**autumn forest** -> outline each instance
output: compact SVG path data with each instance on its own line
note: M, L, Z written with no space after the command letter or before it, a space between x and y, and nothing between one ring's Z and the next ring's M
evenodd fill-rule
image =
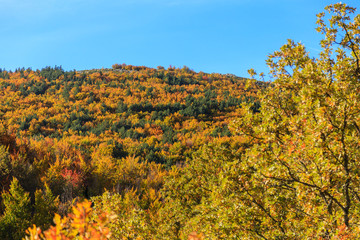
M277 51L269 55L267 62L270 70L266 80L264 74L249 70L250 79L227 74L196 72L189 67L161 67L153 68L116 63L110 68L66 71L60 66L42 68L37 70L21 68L12 71L0 68L0 239L16 240L65 239L298 239L357 239L360 233L360 16L355 14L356 9L341 3L327 6L324 13L318 14L317 31L323 34L322 52L314 58L302 44L290 40Z

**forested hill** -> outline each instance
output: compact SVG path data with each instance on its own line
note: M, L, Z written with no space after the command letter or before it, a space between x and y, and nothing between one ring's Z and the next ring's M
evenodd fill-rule
M112 69L77 71L66 72L58 67L33 71L22 69L11 72L0 70L0 185L2 189L0 211L0 239L19 240L26 236L25 240L74 239L162 239L166 240L241 239L323 239L360 239L360 14L354 16L356 9L343 3L326 6L327 13L318 13L317 30L324 35L319 46L321 50L317 58L312 57L304 45L290 40L267 58L270 84L254 80L257 76L255 70L249 69L252 79L248 80L231 75L197 73L186 67L180 69L160 67L156 69L115 64Z
M36 71L19 69L14 72L0 71L1 100L0 115L2 127L7 132L27 141L34 145L49 141L55 144L59 141L67 142L89 158L95 147L102 143L123 149L123 155L129 155L169 166L184 159L194 148L216 137L231 137L227 124L238 115L237 110L242 102L254 102L256 88L244 89L246 80L232 75L197 73L186 67L180 69L159 67L155 69L143 67L114 64L112 69L77 71L66 72L60 67L49 67ZM259 107L255 100L254 110Z
M142 196L154 190L157 197L163 183L163 178L174 165L181 165L201 146L212 141L226 141L234 137L227 124L239 117L240 107L243 102L253 102L253 111L257 111L259 104L256 100L256 91L265 84L259 81L245 89L246 79L227 74L195 72L186 67L180 68L153 68L115 64L112 69L100 69L77 71L65 71L60 67L47 67L40 70L18 69L13 72L0 69L0 170L1 188L7 191L17 187L30 194L28 214L18 219L7 217L13 203L4 201L0 209L3 220L0 223L1 237L8 239L17 239L25 233L25 229L33 223L45 229L51 224L54 213L66 214L71 203L76 199L89 198L103 194L106 189L122 195L132 189L137 196ZM47 211L37 209L41 197L35 191L42 191ZM10 187L12 181L15 185L13 178L18 185Z

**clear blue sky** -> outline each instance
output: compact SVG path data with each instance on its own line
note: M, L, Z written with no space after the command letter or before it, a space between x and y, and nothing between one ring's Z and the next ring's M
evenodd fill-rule
M196 71L230 73L247 78L247 69L253 68L259 71L268 72L265 63L267 55L281 47L288 38L304 43L310 51L316 54L319 48L318 42L321 37L315 30L316 13L322 11L327 4L338 2L330 0L91 0L90 0L0 0L0 68L11 70L20 67L38 69L48 66L60 65L67 70L77 69L108 68L115 63L122 63L155 67L160 65L166 67L170 65L181 67L185 65ZM360 8L360 0L349 0L344 2L352 6Z

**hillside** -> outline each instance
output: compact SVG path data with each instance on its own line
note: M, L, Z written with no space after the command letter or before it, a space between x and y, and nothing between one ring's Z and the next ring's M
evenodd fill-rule
M239 117L241 104L253 102L253 108L256 112L260 104L256 101L256 93L265 83L259 82L245 89L246 79L230 75L197 73L186 67L179 69L173 67L152 69L153 68L114 64L113 69L98 69L78 71L65 71L60 67L47 67L40 70L18 69L13 72L0 69L0 105L1 151L1 188L8 190L13 179L17 178L19 187L30 193L30 199L33 204L36 197L35 191L48 189L54 197L58 196L60 201L48 214L52 215L56 212L66 214L73 200L98 196L109 190L114 193L124 194L131 189L140 197L153 189L158 197L163 184L163 178L174 165L181 166L197 150L203 145L213 141L223 142L236 137L229 129L228 124ZM52 217L48 216L48 222L38 222L31 217L29 221L43 227L50 225ZM28 206L34 213L36 206ZM1 211L7 211L6 205Z
M92 148L97 147L103 143L112 147L116 146L124 150L123 154L139 157L141 161L146 160L170 166L185 159L188 154L202 144L218 137L229 137L228 123L238 116L238 109L242 102L251 102L255 100L256 89L244 89L246 79L228 75L196 73L185 67L181 69L170 68L166 70L163 68L153 69L145 67L114 65L114 69L109 69L66 72L59 67L53 68L48 67L37 71L19 69L12 73L5 71L0 71L1 103L0 115L3 130L29 142L33 146L46 142L66 142L71 147L77 148L89 159L93 152ZM87 151L81 151L82 147Z
M249 80L230 75L197 73L186 67L180 69L159 67L155 69L115 64L112 69L91 70L66 72L59 67L36 70L19 69L14 72L1 71L0 76L0 172L1 196L0 239L21 239L24 235L31 240L66 239L172 239L179 240L226 239L343 239L360 239L360 15L354 16L356 9L338 2L325 8L328 14L318 13L317 31L324 35L320 42L321 52L314 58L302 43L289 40L277 51L269 55L268 60L270 82L256 81L264 78L264 74L249 70L251 76Z

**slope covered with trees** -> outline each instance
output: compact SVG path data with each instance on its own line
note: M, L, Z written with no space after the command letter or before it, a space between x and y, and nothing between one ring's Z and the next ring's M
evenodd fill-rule
M215 139L227 139L234 138L228 127L229 123L239 116L239 108L243 102L253 102L255 112L259 106L255 94L264 84L260 82L245 90L246 79L230 75L197 73L186 67L179 69L173 67L156 69L115 64L112 69L108 69L66 72L60 67L48 67L41 70L19 69L13 72L0 69L0 147L1 186L4 191L3 195L2 219L0 226L7 239L17 239L32 222L40 226L49 226L53 217L38 216L43 210L36 210L37 205L45 204L48 199L40 200L40 191L44 192L48 191L51 196L58 196L56 211L62 215L66 214L73 201L99 196L107 190L121 195L129 191L142 199L151 193L151 197L158 197L165 177L174 165L182 166L188 157L201 146ZM20 194L26 203L22 207L26 214L17 216L23 220L22 225L9 232L9 224L7 216L16 214L9 210L8 205L17 200L6 200L5 195L14 197ZM34 219L43 218L41 224Z
M326 7L327 13L318 14L318 30L325 36L321 43L322 51L317 58L311 57L303 45L290 40L279 50L270 55L268 61L272 82L249 81L229 75L196 73L185 67L181 69L159 67L155 69L115 64L112 69L65 72L60 68L33 71L20 69L13 73L5 71L1 73L1 121L0 151L1 183L3 187L0 232L2 238L19 239L31 224L36 224L26 231L29 239L108 239L359 239L360 201L359 163L360 123L360 15L353 16L356 9L341 3ZM48 220L56 212L53 225ZM250 75L256 76L255 70L249 70Z

